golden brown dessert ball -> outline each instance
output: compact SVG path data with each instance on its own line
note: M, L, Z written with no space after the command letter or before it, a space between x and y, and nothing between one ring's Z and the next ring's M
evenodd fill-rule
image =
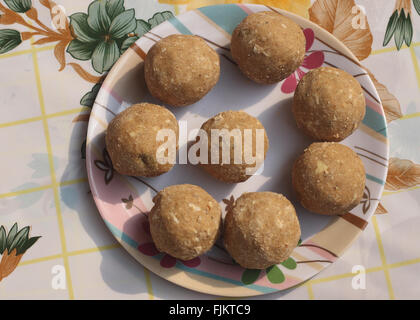
M363 119L365 115L365 100L363 91L357 80L345 71L330 67L322 67L311 71L304 76L299 83L294 95L293 106L293 111L297 126L301 129L308 135L319 141L340 141L344 139L356 130Z
M364 192L366 176L364 166L360 158L353 150L346 146L338 143L330 142L312 143L295 162L293 167L292 176L292 184L303 207L313 212L326 215L338 215L345 214L359 204L362 198Z
M231 46L231 51L233 59L238 63L240 69L247 77L256 82L264 84L270 84L278 82L286 78L296 70L302 64L305 54L305 48L306 42L305 37L299 25L288 18L274 12L265 11L251 14L244 19L235 29L232 35Z
M204 40L197 36L187 35L171 35L156 43L149 51L145 60L145 78L148 89L153 96L172 106L184 106L192 104L200 100L215 86L218 81L220 73L220 64L218 54L211 48L207 44Z
M224 223L224 244L227 250L236 262L245 268L252 269L264 269L275 264L281 263L288 258L297 245L301 235L299 222L294 207L287 198L280 194L269 192L251 192L242 194L235 202L232 208L229 208Z
M204 170L217 179L224 182L233 183L244 182L254 173L255 173L264 160L269 147L269 141L265 129L259 120L243 111L226 111L220 113L206 121L200 128L206 132L208 139L208 164L201 164ZM251 155L251 152L245 153L245 142L251 150L251 139L245 139L246 135L245 130L249 129L252 134L252 157L255 157L255 161L251 162L246 155ZM237 158L239 163L235 163L235 137L239 137L238 141L242 141L240 146L241 156ZM216 150L219 149L219 157L217 163L212 163L212 150ZM257 145L261 139L258 138L262 136L256 130L262 130L264 147L259 149ZM212 137L212 130L218 130L222 134L222 138ZM228 151L225 153L230 155L229 162L223 160L223 151L224 147ZM223 128L232 134L232 137L223 134Z
M213 245L218 237L221 220L221 209L218 203L203 189L194 185L185 184L181 185L175 185L165 188L156 195L153 200L155 204L149 215L150 230L154 243L159 251L165 252L174 257L183 260L190 260L208 251Z
M174 131L175 137L176 149L178 147L177 143L178 135L178 124L174 115L167 109L157 105L146 103L142 103L131 106L116 116L109 124L106 134L106 148L111 158L114 169L121 174L135 176L151 177L160 175L167 172L173 167L173 163L165 163L157 158L157 152L159 147L163 142L157 140L157 135L160 129L168 129Z

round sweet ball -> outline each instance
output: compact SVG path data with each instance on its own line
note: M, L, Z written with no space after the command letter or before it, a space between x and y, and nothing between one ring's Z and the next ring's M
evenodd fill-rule
M229 183L237 183L246 181L249 177L253 175L262 164L265 159L269 146L269 141L264 127L258 119L242 111L226 111L220 113L206 121L201 128L206 133L208 154L206 163L201 162L202 168L215 178L221 181Z
M252 192L242 194L228 210L225 218L224 227L224 244L227 250L236 262L245 268L252 269L264 269L275 264L281 263L288 258L297 245L301 235L299 222L294 207L287 198L280 194L272 192Z
M221 209L218 203L204 190L198 186L187 184L170 186L165 188L156 195L153 200L154 206L149 215L150 230L154 243L159 251L167 253L174 257L185 261L192 259L208 251L213 245L219 236L219 232L221 221Z
M359 83L353 76L342 70L330 67L323 67L313 70L306 74L301 80L298 85L294 95L293 106L293 112L298 127L305 133L311 137L319 141L332 141L337 142L344 139L355 131L365 116L365 100L363 91Z
M121 174L135 176L151 177L160 175L167 172L172 168L175 161L171 161L168 149L163 153L157 151L163 142L157 140L158 134L160 130L171 130L174 134L172 139L167 140L168 145L171 143L176 144L172 150L178 149L178 124L174 115L167 109L157 105L146 103L142 103L131 106L117 115L110 123L107 130L105 139L106 147L112 161L114 169ZM166 156L166 160L159 156Z
M197 36L187 35L171 35L156 43L149 51L145 60L144 71L146 83L151 95L168 104L177 107L190 105L200 100L215 86L218 81L220 73L220 63L218 54L211 48L207 44L203 39Z
M330 142L321 142L310 145L298 159L294 163L292 174L292 181L293 187L302 206L311 211L319 214L330 215L340 215L348 212L360 203L364 192L366 178L364 165L356 153L348 147L338 143Z
M306 42L305 37L300 27L293 21L277 13L267 11L252 14L246 17L235 29L232 35L231 44L231 53L233 58L237 63L241 71L249 78L257 83L268 84L272 84L280 81L286 78L296 70L302 64L305 54L305 48Z

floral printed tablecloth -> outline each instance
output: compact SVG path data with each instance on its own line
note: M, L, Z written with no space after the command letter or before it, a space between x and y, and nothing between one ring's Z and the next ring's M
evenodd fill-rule
M136 262L115 240L107 229L94 204L86 177L84 148L89 114L100 85L109 70L122 53L142 35L155 26L176 14L205 5L240 2L262 4L281 8L305 17L326 29L346 44L369 71L382 100L387 115L391 156L385 190L376 213L361 236L341 259L312 279L295 289L259 297L267 299L322 299L335 298L348 299L361 298L388 299L419 298L418 274L420 270L420 141L420 0L249 0L241 1L219 0L55 0L0 0L0 140L1 146L0 219L0 299L7 299L212 299L216 298L184 289L156 276Z

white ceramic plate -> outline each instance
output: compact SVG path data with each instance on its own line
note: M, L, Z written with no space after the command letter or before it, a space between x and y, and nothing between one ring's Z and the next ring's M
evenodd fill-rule
M163 23L141 38L120 58L107 77L99 93L91 114L87 139L87 166L90 185L97 206L105 222L118 241L141 263L153 272L170 281L185 287L205 293L227 296L250 296L273 292L292 287L310 278L335 261L365 228L379 201L387 174L388 154L388 145L385 115L376 90L366 72L348 48L326 31L314 24L298 16L278 10L279 14L290 17L303 28L307 42L307 51L304 63L291 77L276 85L259 85L247 79L234 64L229 51L231 33L237 24L251 12L277 10L259 5L220 5L201 8L184 14ZM221 56L221 76L218 84L204 99L193 105L181 108L169 108L179 120L187 120L188 131L200 127L202 123L219 112L227 110L243 110L258 118L266 128L270 142L270 148L261 175L253 176L246 182L234 185L218 182L199 168L191 165L177 165L168 173L156 178L135 178L119 175L113 170L111 162L105 150L104 135L108 124L114 116L134 103L143 102L161 103L150 96L144 83L143 60L150 47L161 38L178 33L201 35ZM182 183L196 184L208 191L220 203L223 208L246 191L272 191L284 194L296 207L302 230L302 241L285 263L262 270L246 270L235 264L220 244L204 255L190 261L178 261L167 254L159 253L153 245L148 227L147 212L153 207L152 198L157 191L167 186ZM330 65L344 70L355 76L365 91L367 109L366 116L360 128L342 143L350 147L360 155L366 168L367 178L365 193L362 203L346 215L339 217L328 217L310 213L299 205L291 188L291 170L293 161L312 142L297 129L291 111L291 101L297 81L307 71L322 65ZM185 152L187 144L182 144L179 153Z

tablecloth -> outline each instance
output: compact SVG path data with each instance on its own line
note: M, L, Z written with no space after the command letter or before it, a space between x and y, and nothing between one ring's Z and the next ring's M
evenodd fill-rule
M213 299L222 298L199 293L177 286L155 275L135 261L114 239L102 220L91 196L85 168L84 151L89 114L100 85L112 65L130 45L149 29L174 15L205 5L239 2L263 4L288 10L311 20L335 35L348 46L370 72L386 111L391 154L388 177L378 210L362 234L339 260L312 279L297 287L286 291L257 297L262 299L420 299L419 273L420 269L420 101L420 0L400 0L252 0L240 1L218 0L55 0L0 0L0 148L1 160L0 199L0 299ZM116 39L111 47L106 37L110 34ZM126 29L133 18L136 30ZM101 28L102 36L88 26ZM84 37L74 37L76 27Z

